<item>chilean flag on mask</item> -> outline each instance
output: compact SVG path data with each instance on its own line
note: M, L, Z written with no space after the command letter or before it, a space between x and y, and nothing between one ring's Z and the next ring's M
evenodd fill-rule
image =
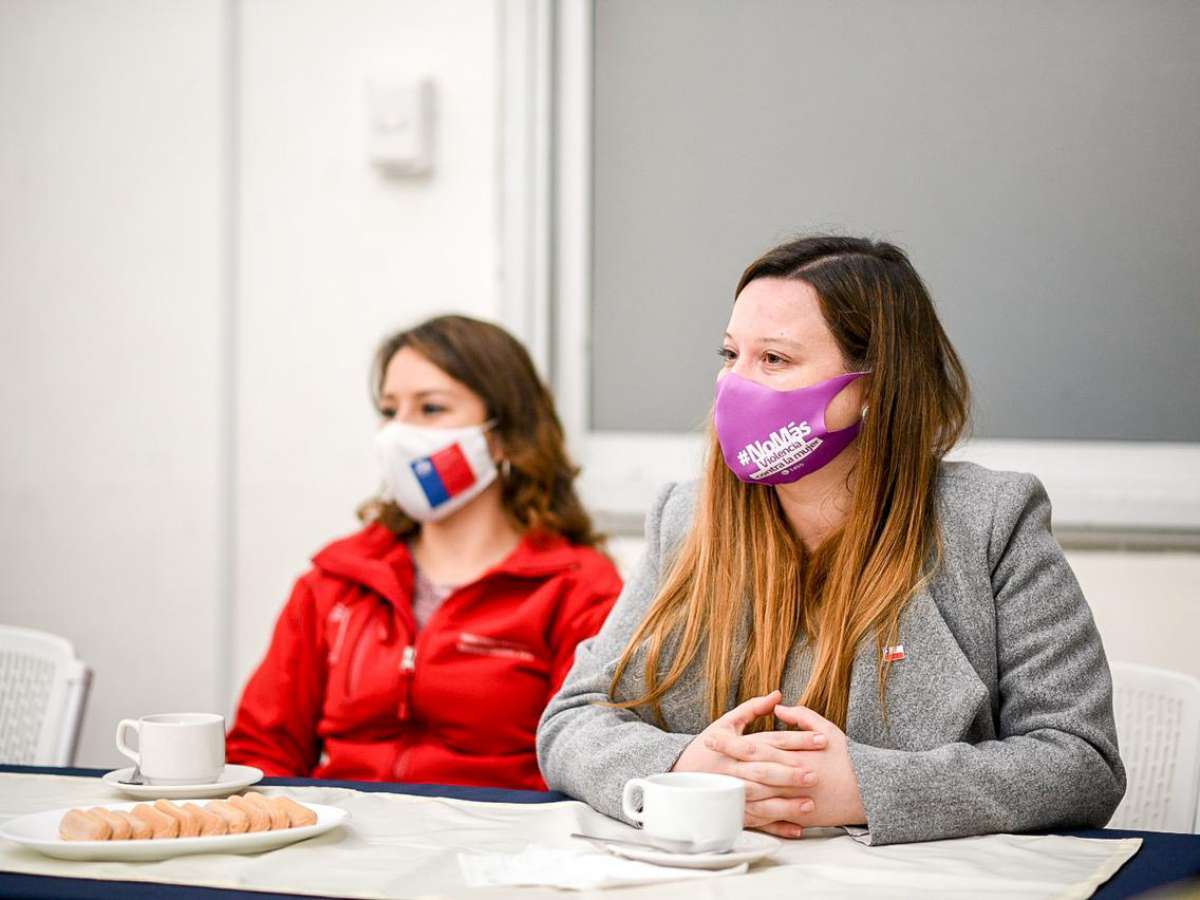
M431 508L436 508L474 485L477 479L476 474L457 443L427 457L415 460L410 465L428 501Z

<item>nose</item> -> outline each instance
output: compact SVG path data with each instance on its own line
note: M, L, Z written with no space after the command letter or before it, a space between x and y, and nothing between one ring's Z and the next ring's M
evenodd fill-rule
M419 424L420 414L419 416L420 405L407 398L397 403L394 420L406 424Z
M735 373L741 378L758 383L765 383L761 373L756 367L755 362L755 358L748 354L743 355L739 355L732 366L725 370L726 374L731 373Z

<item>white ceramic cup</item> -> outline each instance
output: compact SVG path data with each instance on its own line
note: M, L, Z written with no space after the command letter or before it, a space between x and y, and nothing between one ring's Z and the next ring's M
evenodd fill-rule
M745 789L742 780L730 776L705 773L666 773L643 778L630 779L624 786L622 804L625 815L640 825L650 842L656 846L672 852L696 853L728 851L741 833L744 819ZM635 802L639 792L641 803Z
M116 748L136 763L147 783L158 785L184 785L213 783L220 777L225 765L225 732L223 716L209 713L178 713L145 716L138 719L123 719L118 724L116 732ZM128 729L138 732L138 747L135 751L126 743L125 736Z

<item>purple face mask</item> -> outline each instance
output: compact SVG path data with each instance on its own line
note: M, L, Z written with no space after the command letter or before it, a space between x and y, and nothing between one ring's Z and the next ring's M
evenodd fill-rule
M826 407L842 389L867 372L848 373L809 387L787 391L774 390L731 372L720 379L716 388L714 422L726 464L742 482L756 484L778 484L791 483L827 464L851 443L860 430L861 420L839 431L828 431L825 424Z

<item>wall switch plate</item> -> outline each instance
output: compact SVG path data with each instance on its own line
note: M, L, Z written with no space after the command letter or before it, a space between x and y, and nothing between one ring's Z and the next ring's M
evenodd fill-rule
M426 175L432 173L435 91L433 79L427 77L409 78L379 74L368 77L366 87L367 117L367 155L372 163L389 174L400 175Z

